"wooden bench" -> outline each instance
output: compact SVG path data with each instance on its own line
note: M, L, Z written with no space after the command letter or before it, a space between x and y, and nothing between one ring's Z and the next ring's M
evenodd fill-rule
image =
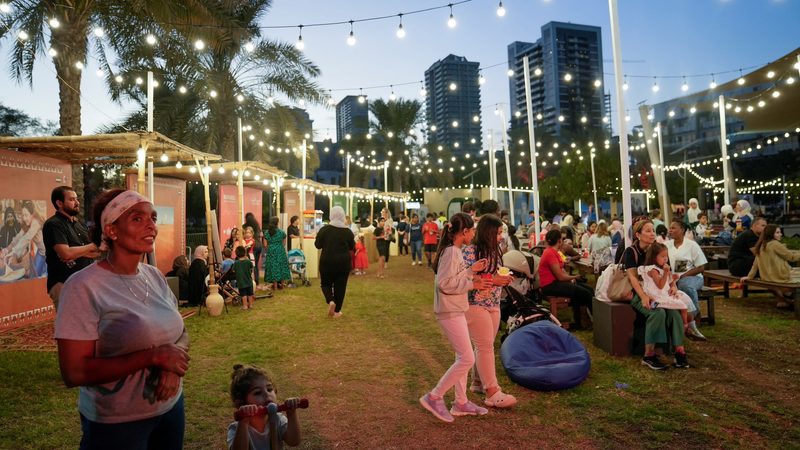
M549 308L553 316L558 317L557 314L559 308L567 308L570 304L570 297L548 296L542 296L549 305ZM569 329L569 323L562 323L562 328ZM572 319L575 321L580 321L580 317Z
M781 295L787 293L792 294L795 303L794 308L794 314L796 319L800 320L800 309L797 305L796 302L800 295L800 283L780 283L754 279L747 281L743 287L743 296L747 296L748 287L750 286L765 289ZM723 283L723 294L726 298L730 298L729 283L740 283L740 278L733 275L727 270L707 270L702 273L708 285L712 279Z
M714 298L717 293L715 289L707 286L703 286L703 287L698 293L698 298L700 302L707 301L707 314L704 318L701 313L700 321L707 323L710 325L715 325L715 307Z

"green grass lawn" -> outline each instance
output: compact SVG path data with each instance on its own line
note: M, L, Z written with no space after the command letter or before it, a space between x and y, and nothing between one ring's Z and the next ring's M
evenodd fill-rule
M224 448L225 431L233 411L228 394L230 370L235 363L256 363L273 372L279 397L308 396L312 407L299 413L304 441L300 448L583 448L588 447L783 448L800 446L799 355L800 324L788 312L775 309L771 298L717 300L717 326L701 328L710 342L689 344L691 369L655 373L641 366L637 358L612 358L592 345L590 330L576 333L592 355L591 376L579 387L565 392L543 393L530 391L510 383L498 362L500 384L519 399L519 405L512 411L491 411L489 416L460 418L453 424L442 424L419 406L416 399L430 389L451 363L453 356L432 315L433 274L423 267L411 267L408 258L393 258L385 281L371 276L351 277L343 319L328 319L318 286L279 291L273 299L258 300L254 311L244 312L234 308L220 317L194 316L185 321L192 339L191 366L185 379L187 448ZM80 438L76 390L66 389L60 379L55 353L0 351L0 448L75 448Z

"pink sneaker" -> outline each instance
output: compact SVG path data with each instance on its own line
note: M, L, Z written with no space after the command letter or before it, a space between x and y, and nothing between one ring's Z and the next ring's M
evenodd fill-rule
M429 394L425 394L424 396L419 399L420 404L426 409L432 413L435 417L445 422L453 422L454 420L453 416L448 412L445 403L443 399L433 400L431 399Z
M501 408L510 408L514 406L517 402L516 398L512 395L503 393L500 389L495 394L490 397L487 397L484 401L485 405L490 407Z
M462 405L457 403L458 402L453 402L450 412L453 416L482 415L488 414L488 409L478 406L471 401L467 401L466 403Z

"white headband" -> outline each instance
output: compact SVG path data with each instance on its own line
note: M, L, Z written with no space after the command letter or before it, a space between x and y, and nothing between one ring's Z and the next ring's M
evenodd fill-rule
M105 234L105 229L106 225L114 223L118 218L133 206L139 203L148 203L152 205L151 201L137 192L132 190L126 190L117 196L108 203L101 214L101 221L100 225L102 230L100 250L106 252L109 248L106 242L108 238Z

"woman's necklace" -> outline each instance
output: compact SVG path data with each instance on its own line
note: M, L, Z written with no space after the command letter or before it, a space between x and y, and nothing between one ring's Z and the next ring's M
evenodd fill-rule
M137 268L137 277L140 273L144 276L145 288L145 295L144 299L140 298L133 290L127 281L122 275L118 273L114 265L111 263L110 259L106 258L106 261L112 269L112 272L116 274L123 282L132 295L136 298L141 301L146 305L148 304L149 293L150 291L150 286L149 281L147 275L142 272Z

